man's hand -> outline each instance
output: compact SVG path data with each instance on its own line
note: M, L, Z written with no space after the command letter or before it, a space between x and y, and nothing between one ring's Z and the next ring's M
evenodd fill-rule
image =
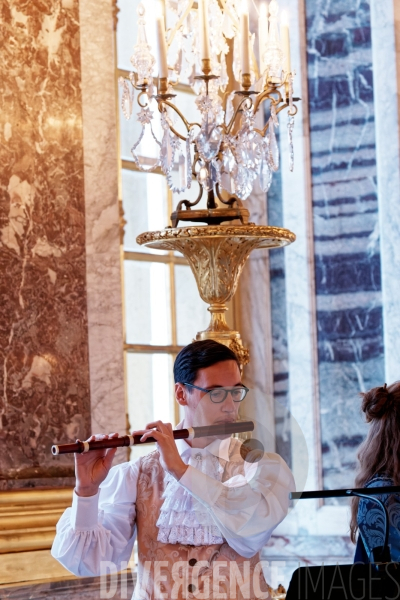
M171 423L164 423L160 421L156 421L146 425L146 430L132 432L132 435L143 433L141 440L145 440L149 437L154 437L157 441L157 447L160 453L160 461L163 468L174 477L178 480L183 476L188 466L184 463L179 454L172 431L173 431Z
M106 478L111 468L113 459L118 448L106 449L95 450L80 454L75 453L75 464L76 484L75 491L78 496L86 497L95 495L98 491L100 485ZM114 433L109 435L93 435L86 441L90 441L106 439L118 437L119 433Z

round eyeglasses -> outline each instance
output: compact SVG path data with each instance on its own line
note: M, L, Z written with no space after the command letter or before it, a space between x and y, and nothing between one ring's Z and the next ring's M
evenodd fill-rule
M219 388L205 389L195 385L187 383L183 383L183 385L194 388L209 394L210 398L213 403L222 403L227 397L229 393L230 393L234 402L239 402L243 401L249 391L248 387L240 386L232 388L225 388L223 387Z

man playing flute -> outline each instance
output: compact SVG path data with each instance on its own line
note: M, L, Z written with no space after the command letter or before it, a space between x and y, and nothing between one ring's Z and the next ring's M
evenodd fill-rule
M138 577L133 600L144 600L197 598L203 600L224 599L252 600L269 597L260 559L260 551L287 513L289 492L294 490L294 479L287 465L279 455L265 452L257 462L251 462L238 439L195 438L191 441L173 439L171 424L156 421L148 424L143 432L143 439L152 435L157 441L157 449L134 462L127 462L111 467L116 449L98 450L76 455L76 482L72 506L65 511L58 524L51 554L73 573L79 576L100 575L102 561L111 561L119 570L123 561L129 561L136 537L138 542ZM174 367L176 401L184 408L184 420L177 426L185 428L237 421L240 403L249 391L243 384L236 355L227 347L211 340L195 342L185 347L177 356Z

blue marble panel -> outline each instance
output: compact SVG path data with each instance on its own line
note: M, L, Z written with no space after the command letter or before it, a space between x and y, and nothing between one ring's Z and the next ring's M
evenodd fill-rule
M290 466L291 464L291 448L289 414L289 405L288 386L289 380L287 334L286 299L285 287L286 283L285 278L284 249L275 249L269 252L270 268L270 285L273 359L274 375L274 395L276 450ZM274 174L271 187L268 193L267 207L268 211L268 224L276 226L283 226L282 201L282 193L281 170Z
M366 429L360 411L359 392L384 382L384 358L377 194L376 187L376 160L370 14L369 0L337 0L333 2L306 0L309 104L310 121L316 294L323 479L325 488L344 487L353 484L357 447L364 437Z

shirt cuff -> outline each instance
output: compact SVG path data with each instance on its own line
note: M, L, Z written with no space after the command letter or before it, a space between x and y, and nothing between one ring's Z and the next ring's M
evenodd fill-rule
M179 483L188 491L201 502L208 507L213 506L222 492L223 486L219 481L215 480L197 469L189 465L182 477L180 478Z
M96 495L88 497L82 497L77 495L74 490L71 512L70 515L71 525L73 529L86 531L95 529L98 523L98 509L99 491Z

